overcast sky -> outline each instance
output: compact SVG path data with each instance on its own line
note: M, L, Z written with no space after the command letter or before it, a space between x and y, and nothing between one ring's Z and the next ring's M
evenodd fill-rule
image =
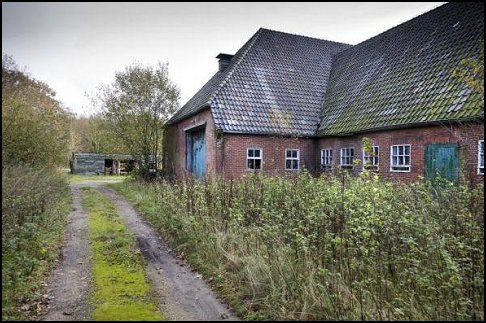
M260 27L307 36L352 44L356 44L438 6L444 2L402 3L188 3L14 3L2 2L2 52L10 55L34 77L45 82L56 91L58 99L72 111L78 114L92 113L84 93L94 94L99 83L112 83L115 71L120 71L135 61L154 67L158 61L169 63L169 77L181 88L181 106L217 71L217 54L222 53L234 54Z

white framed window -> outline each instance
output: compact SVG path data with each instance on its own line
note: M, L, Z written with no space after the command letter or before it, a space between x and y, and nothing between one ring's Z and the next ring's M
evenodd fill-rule
M332 157L333 153L332 149L321 149L321 169L325 171L331 171L332 169Z
M374 171L378 171L379 169L379 146L373 146L372 149L372 153L368 152L363 149L363 169L373 170Z
M247 169L250 170L260 170L262 169L262 165L263 153L262 149L249 148L248 150L247 148Z
M484 140L479 140L478 143L478 174L483 175L484 175Z
M341 148L340 153L340 166L341 168L352 169L354 166L353 161L354 163L354 148Z
M287 149L285 155L285 169L288 170L299 170L299 167L300 153L299 149Z
M405 144L403 145L392 145L390 148L390 172L411 172L411 144Z

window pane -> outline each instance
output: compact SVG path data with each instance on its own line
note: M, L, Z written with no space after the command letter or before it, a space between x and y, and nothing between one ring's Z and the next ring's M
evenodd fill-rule
M398 151L398 147L396 146L392 146L392 155L395 156L397 155Z
M399 156L398 159L398 165L403 165L404 160L403 162L403 156Z
M397 158L399 157L393 156L392 159L392 165L397 165L398 161Z
M292 169L298 169L298 160L293 160L292 163Z
M254 160L252 159L248 159L248 168L250 169L254 169Z
M292 156L293 158L297 158L298 152L297 150L293 150L292 152Z
M354 157L354 150L355 149L351 148L349 154L349 156Z
M480 167L484 167L484 142L480 142L479 145L479 165Z
M255 150L254 153L255 158L256 157L260 157L260 150Z
M291 169L291 160L286 160L286 169Z
M248 152L248 157L254 157L254 150L253 149L249 149Z
M325 163L326 165L330 165L331 164L331 160L329 157L325 159Z
M405 165L410 165L410 156L406 156L404 157L405 159Z
M257 159L256 161L255 159L255 169L261 169L261 161L262 163L261 159Z
M375 147L373 148L375 156L378 156L379 154L379 147Z
M405 153L406 155L410 155L410 146L406 145L408 146L405 146Z
M401 146L398 146L398 153L399 155L403 155L404 150L402 149L405 147Z

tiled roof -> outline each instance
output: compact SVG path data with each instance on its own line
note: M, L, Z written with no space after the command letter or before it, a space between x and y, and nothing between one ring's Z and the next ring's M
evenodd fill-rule
M349 45L263 29L260 29L253 44L227 77L222 85L212 98L211 106L215 125L224 131L231 132L280 134L314 135L320 119L320 112L323 101L329 75L333 55L340 51L349 47Z
M171 125L210 107L216 128L225 132L311 136L342 135L362 131L438 121L470 119L484 116L483 94L479 94L471 90L465 81L453 76L454 69L460 66L461 59L475 55L479 52L484 26L484 5L480 3L448 3L354 46L302 36L261 29L236 53L225 70L217 73L168 121Z
M211 98L222 85L222 83L230 73L234 67L254 41L258 34L258 31L234 56L229 66L225 70L216 72L206 84L183 106L169 119L168 124L172 124L191 116L209 107Z
M332 56L350 46L345 44L268 30L260 29L235 55L230 64L222 73L218 72L198 93L171 118L170 124L189 116L202 109L206 103L210 105L216 128L229 132L272 134L314 135L319 124L320 114L332 62Z
M483 95L471 90L465 81L453 76L454 69L460 66L461 59L478 54L483 36L484 20L484 5L480 3L449 3L398 26L342 52L335 56L322 113L322 120L319 130L319 135L336 135L381 128L448 120L457 120L475 117L484 117L484 108Z
M211 95L212 95L220 84L223 77L223 73L218 72L211 77L211 78L194 96L169 119L168 124L172 124L182 120L199 112L209 107L209 103Z

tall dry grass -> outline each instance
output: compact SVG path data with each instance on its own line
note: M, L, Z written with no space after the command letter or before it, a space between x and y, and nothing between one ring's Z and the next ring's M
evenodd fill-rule
M425 182L410 184L391 183L366 173L354 178L343 174L338 177L312 177L304 172L293 178L274 178L250 175L236 181L218 179L199 181L187 178L179 182L162 181L151 185L134 182L119 184L117 188L136 204L147 219L207 278L245 319L355 320L482 320L484 316L484 215L483 185L473 188L444 182L431 185Z

